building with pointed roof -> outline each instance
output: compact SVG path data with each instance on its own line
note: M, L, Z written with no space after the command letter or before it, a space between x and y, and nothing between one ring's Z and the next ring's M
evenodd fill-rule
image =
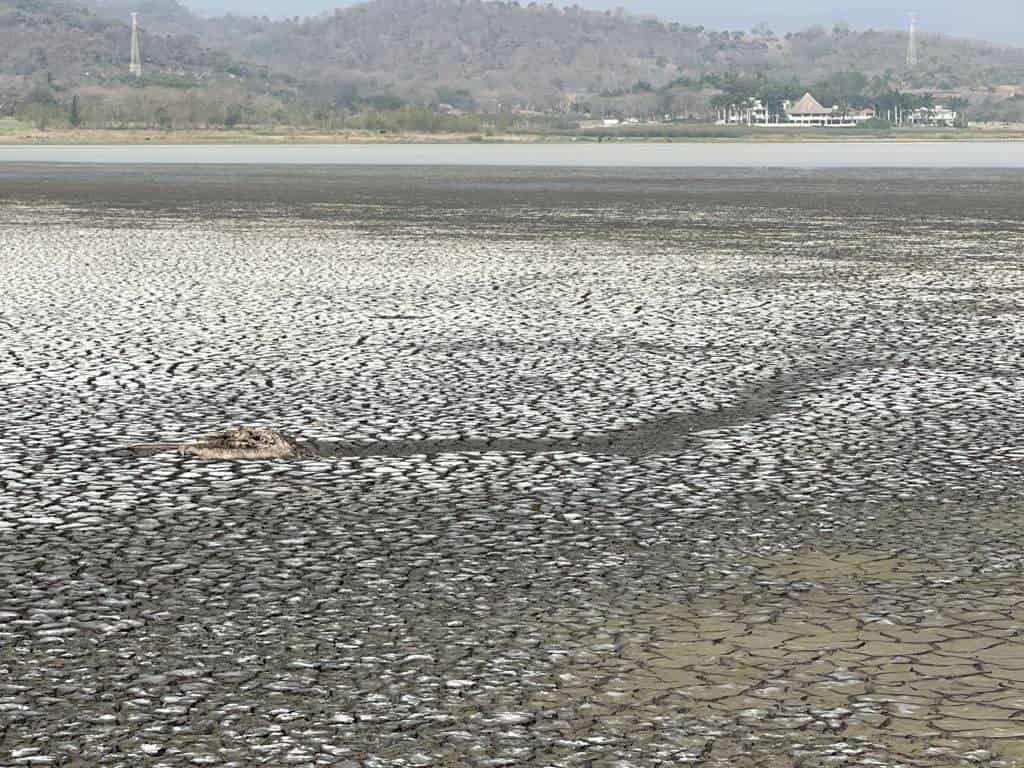
M807 92L795 103L784 105L788 123L797 126L828 127L853 127L875 116L873 110L841 110L836 106L829 108L824 107L811 93Z
M743 106L734 106L720 110L718 124L728 124L766 127L854 127L875 117L875 112L872 108L843 110L835 106L829 108L822 105L809 91L796 102L784 102L782 114L770 114L758 99L753 99Z
M795 103L787 108L787 113L791 116L824 116L833 114L833 110L826 108L820 104L810 92L806 92L804 96Z

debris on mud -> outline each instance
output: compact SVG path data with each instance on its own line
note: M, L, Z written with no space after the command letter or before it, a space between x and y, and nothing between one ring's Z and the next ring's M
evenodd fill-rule
M181 455L190 455L198 458L220 460L269 459L291 459L300 458L306 453L296 441L270 429L248 426L241 426L207 436L191 442L177 443L154 443L133 445L128 449L137 456L150 456L158 453L174 451Z

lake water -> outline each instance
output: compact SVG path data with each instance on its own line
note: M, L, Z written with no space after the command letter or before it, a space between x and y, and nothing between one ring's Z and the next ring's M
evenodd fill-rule
M481 144L212 145L178 145L12 146L0 147L0 162L14 163L234 164L317 165L564 167L658 167L903 168L1024 168L1024 142L998 141L964 142L842 142L731 143Z

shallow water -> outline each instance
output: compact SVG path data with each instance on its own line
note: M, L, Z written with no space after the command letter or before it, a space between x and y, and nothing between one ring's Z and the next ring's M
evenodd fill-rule
M330 145L203 145L37 146L0 147L0 162L243 164L462 166L688 168L713 167L878 168L1024 168L1024 142L917 142L843 141L839 142L735 143L621 143L489 144L352 144Z

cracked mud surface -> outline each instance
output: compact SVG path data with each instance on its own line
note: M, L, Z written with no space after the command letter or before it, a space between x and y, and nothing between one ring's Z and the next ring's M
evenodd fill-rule
M727 173L344 169L211 169L27 168L0 169L0 765L161 766L1024 766L1024 360L1023 175L992 173ZM319 450L315 460L206 461L173 453L138 458L118 446L182 441L241 422L280 430Z

